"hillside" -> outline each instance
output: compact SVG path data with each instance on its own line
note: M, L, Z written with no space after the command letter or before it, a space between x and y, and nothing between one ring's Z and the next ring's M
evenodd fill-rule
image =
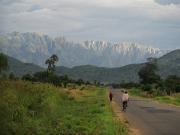
M12 72L18 76L21 76L28 73L31 74L35 73L36 72L44 70L45 69L41 67L32 63L24 63L12 57L7 56L8 60L8 67L9 65L7 72L10 73Z
M77 66L72 68L62 67L57 67L56 70L57 74L62 75L67 75L71 78L76 79L82 79L84 80L93 82L95 80L106 83L118 83L122 81L130 82L131 81L137 82L139 80L138 76L138 72L140 68L145 64L143 63L141 64L132 64L117 68L112 68L98 67L89 65L81 66ZM180 50L175 50L157 59L158 68L159 68L158 74L159 74L164 78L168 76L169 75L175 75L180 76ZM8 57L9 62L9 71L7 72L12 72L19 76L20 76L27 73L32 73L44 70L44 69L36 65L32 64L28 64L21 62L18 60L11 57Z
M180 76L180 49L176 49L178 50L175 50L169 53L158 59L157 63L158 63L159 72L158 73L164 78L168 76L169 75L175 75Z
M144 64L133 64L125 66L118 68L109 68L97 67L88 65L84 66L80 66L72 68L61 67L57 67L57 73L62 75L66 74L71 77L75 79L79 79L80 78L84 80L93 81L95 80L106 83L118 83L122 81L130 82L131 81L136 82L139 80L138 73L138 72L140 69ZM157 64L159 69L158 74L163 78L167 77L169 75L175 75L180 76L180 50L175 50L157 59Z
M65 74L74 79L82 79L84 80L93 82L95 80L100 81L98 82L111 83L117 82L116 83L120 82L124 80L125 81L136 81L138 80L138 76L137 73L141 66L143 65L139 64L133 64L131 65L126 66L119 68L109 68L97 67L88 65L75 67L73 68L59 67L58 66L56 70L58 74L62 75L66 75Z
M157 48L150 47L141 44L128 42L118 43L113 43L102 41L85 41L80 43L76 43L71 41L69 41L62 37L52 38L47 35L36 33L22 33L14 32L8 34L0 35L0 51L8 55L18 59L26 63L33 63L40 66L44 67L44 61L53 54L57 54L57 55L61 60L56 64L60 66L72 67L82 65L94 65L100 67L119 67L124 66L130 64L140 63L145 62L146 58L151 57L159 57L168 52Z

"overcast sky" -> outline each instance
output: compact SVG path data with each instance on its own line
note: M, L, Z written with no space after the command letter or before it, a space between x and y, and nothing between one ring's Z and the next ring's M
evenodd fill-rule
M75 41L94 40L103 40L113 42L124 42L122 41L136 42L164 49L173 49L180 48L180 0L0 0L0 32L5 33L14 31L23 32L41 32L49 35L53 37L61 36L65 36L65 37Z

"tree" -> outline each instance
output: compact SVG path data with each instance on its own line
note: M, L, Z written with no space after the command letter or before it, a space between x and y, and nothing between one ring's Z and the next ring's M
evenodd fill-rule
M33 77L33 81L44 82L48 82L49 78L49 73L45 71L42 71L34 73Z
M84 82L82 79L78 79L76 83L80 86L85 83Z
M50 73L53 73L55 70L55 64L58 60L58 56L54 54L44 62L46 63L44 64L48 65L47 71Z
M140 78L140 82L143 84L149 84L158 83L160 80L160 76L156 74L157 69L158 70L156 62L156 59L150 58L149 58L147 63L146 63L144 67L142 67L138 73L138 74Z
M0 74L4 69L5 71L8 67L8 60L6 56L4 54L0 53Z
M168 76L165 80L165 88L168 95L171 95L171 93L178 92L180 92L180 77L178 77L175 75L172 75Z
M16 78L13 72L12 71L9 75L9 79L11 80L15 80Z
M22 76L22 80L31 81L33 80L33 78L31 74L26 74Z

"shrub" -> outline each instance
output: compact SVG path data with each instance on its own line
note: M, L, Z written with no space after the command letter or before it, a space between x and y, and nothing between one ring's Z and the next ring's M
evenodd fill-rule
M152 86L149 84L144 84L146 85L142 85L142 88L144 91L148 91L152 90Z

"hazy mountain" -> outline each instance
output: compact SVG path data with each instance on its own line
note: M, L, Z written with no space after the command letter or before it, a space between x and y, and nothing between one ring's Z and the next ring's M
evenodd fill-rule
M169 75L175 75L180 76L180 49L176 49L178 50L175 50L165 55L157 60L159 70L159 74L164 78L168 76Z
M42 71L45 69L41 67L31 63L24 63L14 58L7 56L8 60L8 71L7 69L6 73L11 73L11 72L15 74L17 76L21 76L28 73L31 74L35 73L36 72Z
M81 66L77 66L72 68L62 67L57 67L56 70L57 74L62 75L67 75L71 78L76 79L81 79L91 81L93 82L95 80L106 83L118 83L124 80L124 81L128 82L132 81L136 82L139 80L138 73L138 72L143 65L144 67L144 63L140 64L132 64L125 66L117 68L110 68L98 67L89 65ZM169 75L175 75L180 76L180 49L171 52L157 59L157 64L159 69L158 74L160 74L160 76L164 78L168 76ZM23 75L24 74L29 73L33 74L35 72L42 71L45 69L30 63L24 63L14 58L7 56L8 58L9 69L8 72L12 72L19 76Z
M76 43L67 41L64 37L56 38L50 38L49 36L37 33L21 33L15 32L4 35L0 35L0 51L8 55L18 59L24 62L33 63L44 67L44 62L47 58L53 54L57 54L60 59L58 65L70 67L81 65L94 65L102 67L118 67L123 66L128 64L145 62L146 58L151 57L157 57L161 56L167 52L156 48L148 47L135 43L124 43L114 44L102 41L86 41L82 43Z
M104 68L87 65L85 66L80 66L72 68L61 67L57 67L56 71L61 75L65 75L65 74L72 78L76 79L80 79L80 78L84 80L93 81L95 80L106 83L119 83L124 80L124 81L129 82L131 81L136 82L139 80L138 73L138 72L145 64L143 63L141 64L133 64L125 66L118 68ZM175 75L180 76L180 50L175 50L161 57L162 58L157 59L157 64L159 69L158 73L162 78L166 78L169 75Z

